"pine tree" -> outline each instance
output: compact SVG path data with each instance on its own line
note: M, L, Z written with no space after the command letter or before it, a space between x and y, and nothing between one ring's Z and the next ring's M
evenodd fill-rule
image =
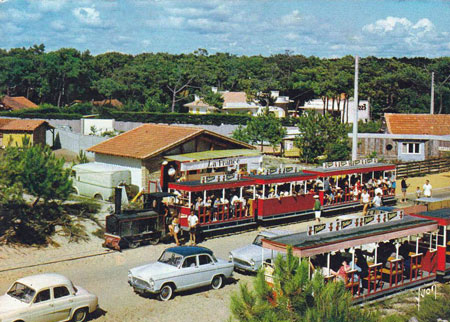
M260 269L254 282L254 290L249 290L246 284L241 284L239 292L232 295L230 308L234 319L240 322L290 321L325 322L370 322L375 321L375 317L360 308L352 307L352 298L342 282L325 284L323 276L315 273L311 279L309 275L309 263L305 260L300 261L292 252L292 248L288 248L286 259L279 255L275 261L275 269L273 275L274 284L272 289L265 281L264 272Z

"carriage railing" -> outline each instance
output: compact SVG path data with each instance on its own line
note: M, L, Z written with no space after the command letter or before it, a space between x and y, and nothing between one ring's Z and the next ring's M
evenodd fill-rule
M330 200L324 200L324 204L325 206L332 205L348 203L353 202L360 201L361 197L361 191L359 191L355 196L354 189L351 189L347 188L344 190L340 189L340 193L335 195L334 200L328 201ZM386 187L383 187L382 190L383 192L382 197L393 196L392 190ZM372 200L375 196L375 189L369 189L368 191L371 198ZM327 194L325 192L324 194L324 199Z
M219 204L215 207L211 206L200 206L198 213L199 221L200 225L206 225L238 220L243 219L247 217L245 205L241 202L236 202L233 204Z
M420 280L423 276L422 263L423 253L414 254L416 253L410 253L410 281Z
M368 266L369 270L368 271L368 276L364 278L365 283L367 284L367 288L368 294L376 293L377 291L381 290L383 282L382 279L382 274L381 272L383 263L379 263L377 264L372 264Z
M402 285L404 281L404 261L405 260L401 259L390 258L392 257L388 258L388 264L389 268L382 268L382 275L389 278L389 287L396 287Z

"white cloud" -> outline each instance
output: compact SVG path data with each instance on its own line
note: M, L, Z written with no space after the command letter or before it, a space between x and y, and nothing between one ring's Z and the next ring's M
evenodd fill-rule
M284 37L285 39L293 41L301 39L300 38L300 36L296 33L291 32L287 33Z
M0 19L7 19L10 21L33 21L37 20L41 18L41 14L37 13L30 13L22 11L19 10L14 8L11 8L4 12L4 13L0 14Z
M83 23L94 26L102 24L101 23L100 13L93 7L85 7L83 8L76 8L72 10L72 12L77 19Z
M62 31L66 29L64 22L61 20L55 20L50 23L50 27L55 30L58 31Z
M297 26L302 23L302 18L300 13L299 10L293 10L292 12L288 14L281 17L281 24L285 25L286 26Z
M67 1L68 0L30 0L28 1L37 6L38 10L45 12L55 12L59 11L66 5Z

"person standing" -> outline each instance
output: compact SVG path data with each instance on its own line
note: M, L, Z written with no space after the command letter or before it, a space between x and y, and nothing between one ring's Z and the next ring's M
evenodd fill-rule
M374 198L372 202L374 207L379 208L377 207L381 207L382 203L381 193L378 193ZM379 212L379 210L375 210L377 211L378 214Z
M423 195L426 197L431 198L432 196L432 186L429 181L430 180L426 180L426 182L423 186Z
M366 189L363 189L363 191L361 195L361 202L363 205L363 215L364 217L367 213L368 208L370 203L370 195Z
M198 218L192 209L188 217L189 231L190 241L189 239L189 244L195 246L196 244L196 233L198 222Z
M406 202L406 193L407 189L409 186L410 185L406 183L406 179L409 177L404 177L401 182L402 199L401 200L402 203Z
M319 197L318 195L314 195L315 202L314 205L313 209L315 214L315 217L318 222L320 222L321 213L321 209L322 207L320 202Z

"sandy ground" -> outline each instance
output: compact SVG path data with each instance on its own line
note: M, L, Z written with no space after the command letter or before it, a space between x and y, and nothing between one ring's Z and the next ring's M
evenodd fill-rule
M406 179L406 183L410 185L407 190L407 194L414 194L418 186L420 189L423 193L423 185L425 184L425 180L430 180L430 184L432 185L433 191L438 192L442 188L450 186L450 172L444 172L446 173L434 174L427 175L420 177L412 177ZM399 196L401 195L401 179L396 182L397 187L396 191L396 195Z
M102 240L94 236L88 242L68 243L66 238L60 236L55 239L62 246L58 247L45 247L41 248L5 246L0 246L0 294L6 291L7 287L16 279L23 276L45 272L57 272L66 275L75 282L98 295L102 311L97 312L90 320L95 321L204 321L226 321L230 315L229 308L230 295L238 290L238 282L252 283L252 276L235 273L234 278L223 289L216 291L207 288L198 290L181 293L172 300L166 303L151 299L142 297L134 293L127 283L127 271L133 267L156 260L164 249L171 245L161 244L154 246L141 247L133 250L127 250L120 253L106 250L101 246ZM256 237L257 231L243 233L207 240L202 245L211 248L217 256L226 259L230 250L247 245ZM438 175L433 175L417 178L410 178L406 181L411 184L407 196L413 199L416 186L422 186L426 178L430 180L437 196L450 196L450 173L445 173ZM311 222L301 222L282 227L292 231L304 231ZM109 205L105 203L99 216L103 220ZM60 262L58 261L92 255L96 255L87 258ZM94 224L89 224L87 229L91 231L97 229ZM324 218L326 222L335 218ZM399 187L396 195L400 195ZM30 265L37 266L23 268Z

